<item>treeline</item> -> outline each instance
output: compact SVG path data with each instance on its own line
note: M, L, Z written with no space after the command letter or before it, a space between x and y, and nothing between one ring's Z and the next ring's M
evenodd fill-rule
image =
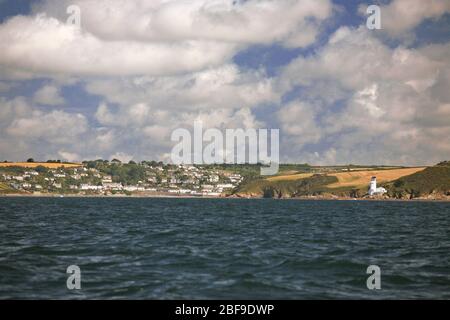
M99 159L95 160L84 161L81 163L85 165L89 168L97 168L97 166L114 164L117 165L122 165L126 164L135 165L139 164L140 165L146 165L155 167L158 166L162 166L165 164L161 161L146 161L136 162L132 160L128 162L123 162L117 159L113 159L110 161L108 160Z

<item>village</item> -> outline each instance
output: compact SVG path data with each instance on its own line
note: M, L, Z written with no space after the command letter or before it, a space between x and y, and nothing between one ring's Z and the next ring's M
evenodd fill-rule
M71 165L56 167L48 167L40 165L31 168L27 167L10 166L0 167L0 183L9 187L18 193L38 195L52 194L69 195L143 195L193 196L220 197L231 193L242 182L243 178L240 174L207 167L192 165L173 165L154 162L128 163L123 164L118 160L109 162L101 160L85 162L77 166Z

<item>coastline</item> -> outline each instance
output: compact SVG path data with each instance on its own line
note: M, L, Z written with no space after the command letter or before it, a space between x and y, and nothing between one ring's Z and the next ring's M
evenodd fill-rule
M92 195L70 194L63 195L57 194L0 194L0 198L106 198L124 198L135 199L150 198L173 199L231 199L254 200L262 200L266 199L279 200L291 200L314 201L366 201L389 202L450 202L450 198L445 199L437 198L417 198L409 199L387 198L371 198L367 197L361 198L338 197L309 196L286 198L274 198L252 197L238 196L234 195L230 196L201 196L153 194L138 194L126 195L122 194L112 195Z

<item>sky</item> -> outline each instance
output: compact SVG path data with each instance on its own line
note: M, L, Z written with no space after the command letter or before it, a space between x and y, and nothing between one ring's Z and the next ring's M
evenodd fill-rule
M264 128L280 130L280 159L282 163L340 164L430 165L450 158L450 0L380 0L374 1L312 0L56 0L0 0L0 161L22 161L31 157L36 160L59 159L69 161L81 161L87 159L156 160L169 161L172 147L171 134L176 128L191 128L195 120L202 120L205 128L231 129ZM366 7L373 4L381 8L381 30L370 30L366 25ZM80 7L80 26L68 23L67 9L71 4Z

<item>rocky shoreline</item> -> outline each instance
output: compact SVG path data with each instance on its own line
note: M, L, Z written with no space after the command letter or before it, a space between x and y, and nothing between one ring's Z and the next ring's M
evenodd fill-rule
M290 196L276 197L272 199L289 199L312 200L366 200L389 201L450 201L450 194L431 194L426 196L416 197L407 196L401 197L379 196L364 196L358 197L346 196L330 194L323 194L319 195ZM258 195L236 195L232 197L239 198L265 198Z
M246 195L238 194L223 196L194 196L184 195L162 194L161 193L155 194L130 194L132 195L118 194L101 195L97 194L93 195L73 194L43 194L45 193L35 194L16 194L10 193L12 194L0 194L0 197L8 198L9 197L50 198L168 198L191 199L263 199L286 200L321 200L360 201L431 201L450 202L450 195L442 194L432 194L424 197L408 198L395 198L387 196L369 196L359 197L341 196L330 194L313 195L289 197L269 198L265 198L259 195Z

